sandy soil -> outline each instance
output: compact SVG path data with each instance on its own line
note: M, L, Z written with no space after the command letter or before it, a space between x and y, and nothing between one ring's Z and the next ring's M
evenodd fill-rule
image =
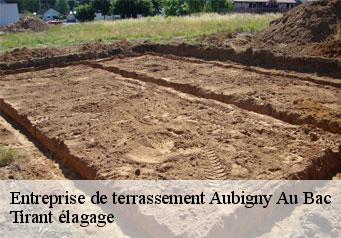
M149 55L146 56L118 59L103 62L102 64L106 66L116 66L128 70L140 72L162 79L173 82L184 84L190 84L201 89L232 98L231 101L238 105L242 102L255 104L255 111L259 107L263 106L264 110L277 110L292 116L300 118L304 121L335 132L341 133L341 92L340 88L327 85L322 85L334 80L328 78L318 77L322 84L318 83L295 79L291 77L279 76L275 74L279 72L267 71L267 74L261 74L237 65L225 66L219 66L206 62L195 63L181 59L172 59ZM307 79L310 76L305 75Z
M60 48L39 48L33 49L22 47L24 48L18 48L11 51L7 51L0 55L0 62L6 62L27 61L42 58L48 58L61 56L73 54L90 53L96 54L100 52L108 51L114 49L119 49L125 52L129 51L130 46L131 47L132 43L127 41L121 40L123 41L114 41L109 44L105 44L100 41L96 41L82 44L75 46Z
M340 37L341 23L341 19L340 15L341 9L341 0L321 0L319 1L309 1L283 14L283 16L271 22L269 27L262 32L256 34L255 38L250 45L256 48L265 48L281 54L290 55L303 55L336 58L341 59L341 41Z
M4 118L0 117L0 145L10 148L14 149L18 155L13 162L6 166L0 167L0 179L23 179L27 180L36 179L65 179L64 173L59 167L59 165L50 160L40 151L36 147L27 137L11 126Z
M0 95L22 115L28 115L29 121L49 138L54 138L64 142L72 154L96 172L96 178L107 179L273 179L286 178L304 174L305 178L319 177L320 163L314 163L326 157L325 151L337 151L341 141L340 136L311 126L302 126L290 124L262 114L248 111L235 106L184 93L179 90L144 82L138 77L128 78L105 70L97 69L92 65L79 65L3 76L0 82ZM149 56L138 58L131 58L102 63L117 65L123 68L151 73L158 77L201 84L206 87L211 86L211 90L224 90L242 97L254 97L260 100L272 102L276 105L296 110L293 101L300 98L303 90L307 90L306 95L312 96L318 93L318 99L324 104L329 96L329 103L339 105L338 89L330 88L330 93L326 96L327 89L322 86L296 80L292 82L284 78L273 78L235 69L218 68L211 65L199 65ZM326 113L334 112L326 108ZM305 110L313 115L313 110ZM265 80L258 84L258 80ZM338 108L333 109L339 113Z
M244 32L238 33L222 32L218 32L220 33L216 33L202 36L196 38L197 41L202 43L204 45L213 46L211 47L227 48L242 49L244 50L250 47L255 35L254 33L248 33Z

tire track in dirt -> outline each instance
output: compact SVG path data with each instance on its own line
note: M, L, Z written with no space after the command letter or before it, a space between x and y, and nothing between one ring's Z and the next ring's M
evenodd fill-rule
M214 150L209 148L206 145L203 149L205 152L205 156L207 164L205 167L206 177L209 180L224 180L228 179L228 176L226 170L226 166L224 166L220 159L217 156Z
M204 64L208 64L223 68L228 68L226 69L232 68L241 70L245 70L251 72L271 76L275 76L284 77L292 79L295 79L308 82L312 82L321 85L326 85L341 88L341 80L329 78L327 80L320 77L312 76L307 74L301 73L302 75L292 73L288 72L284 72L279 70L272 70L251 66L247 66L236 64L219 62L217 61L206 61L199 59L193 58L181 57L173 55L166 55L155 53L149 53L145 55L155 56L189 63Z
M116 66L106 66L97 62L89 61L85 64L91 67L108 71L123 76L123 77L136 79L145 82L153 83L158 85L171 88L177 91L193 95L197 97L219 101L225 103L234 105L242 109L264 115L266 115L291 124L296 125L310 124L324 130L332 133L341 134L341 127L337 122L324 120L320 121L309 115L302 117L297 113L272 107L274 106L269 103L260 103L252 98L244 98L237 95L227 95L214 92L196 85L184 83L173 82L164 78L158 78L149 74L126 70Z

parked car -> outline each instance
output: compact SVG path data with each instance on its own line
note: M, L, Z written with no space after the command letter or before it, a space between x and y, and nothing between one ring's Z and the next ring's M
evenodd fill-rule
M58 25L63 23L63 21L61 20L51 20L46 22L49 24L54 25Z

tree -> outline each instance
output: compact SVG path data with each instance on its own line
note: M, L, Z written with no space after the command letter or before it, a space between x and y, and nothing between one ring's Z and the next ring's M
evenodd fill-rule
M42 9L46 9L45 10L50 8L54 8L55 6L56 0L43 0L45 1L41 1L42 5Z
M190 14L195 13L203 12L206 4L206 0L185 0L185 6L187 10L188 8L188 11Z
M165 15L168 16L175 16L179 15L180 10L181 6L181 5L179 0L164 0L164 5Z
M40 11L41 6L40 4L40 0L23 0L23 9L29 12L32 12L30 13L36 12L36 13Z
M234 5L232 0L226 0L227 10L227 12L232 12L234 8Z
M75 10L76 10L76 16L75 14L76 19L77 19L82 22L86 21L90 21L94 19L95 17L95 12L91 5L89 4L85 4L77 6Z
M151 0L113 0L112 5L114 15L115 14L119 14L122 18L131 17L136 18L138 14L140 14L146 16L151 15L153 12L153 5Z
M91 4L92 8L96 11L94 12L100 12L104 17L110 13L111 8L111 4L109 0L94 0Z
M223 13L231 11L233 8L233 4L232 0L207 0L205 8L205 12L214 12Z
M124 18L129 17L135 14L137 17L136 8L136 0L113 0L112 4L113 8L113 13L116 14L120 15Z
M68 7L71 11L73 11L76 5L76 4L75 0L69 0L67 1Z
M153 0L151 1L152 3L153 11L153 15L157 15L161 13L162 12L163 4L163 0Z
M67 0L56 0L55 5L56 10L62 14L65 15L67 13L68 9L68 7Z
M152 15L154 11L153 6L153 4L151 0L138 0L137 3L137 13L141 15L146 16Z

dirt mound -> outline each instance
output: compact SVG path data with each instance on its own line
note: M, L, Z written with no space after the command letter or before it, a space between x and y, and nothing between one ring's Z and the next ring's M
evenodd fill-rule
M197 38L198 41L208 45L210 46L227 48L231 47L235 48L239 48L248 47L253 38L253 34L244 32L245 33L238 33L224 32L220 32L218 33L201 36Z
M2 29L2 31L9 32L21 32L30 31L39 32L46 31L49 29L49 25L45 22L39 18L31 16L26 16L22 18L17 22L13 24L7 26Z
M321 44L316 44L311 47L311 51L310 49L305 50L305 52L309 53L312 55L329 57L330 58L341 58L341 40L330 40L332 41L328 41Z
M1 56L0 61L6 62L19 61L23 61L32 59L36 58L51 57L61 55L65 52L62 50L57 49L53 48L46 48L30 49L23 47L24 48L14 49L14 50L10 52L6 52Z
M273 21L267 30L258 34L255 39L254 43L254 47L273 47L275 51L288 54L295 53L304 52L307 46L310 50L312 45L324 46L324 51L310 52L314 55L317 53L323 54L319 56L328 56L329 53L328 46L335 44L330 42L336 41L336 46L340 40L338 38L341 21L341 0L321 0L323 1L309 2L301 5L288 12L282 17ZM333 52L332 56L336 57ZM336 55L338 58L340 55Z
M32 60L38 58L53 57L71 54L75 54L84 53L88 52L97 53L114 49L121 49L123 53L128 51L132 44L127 41L121 41L113 42L109 44L105 44L100 41L94 41L96 42L91 42L72 47L60 48L38 48L30 49L25 47L16 49L10 52L6 52L0 56L0 62L8 62L23 61Z
M268 43L301 43L322 42L335 35L337 31L337 24L340 19L341 5L341 0L322 0L324 1L310 2L302 5L283 15L284 16L271 22L270 27L265 31L259 34L258 39Z
M119 41L115 41L108 44L103 43L102 40L97 40L97 41L85 43L79 46L77 50L77 52L95 52L106 51L111 49L116 48L122 49L122 51L126 51L127 49L131 47L131 42L125 40Z

